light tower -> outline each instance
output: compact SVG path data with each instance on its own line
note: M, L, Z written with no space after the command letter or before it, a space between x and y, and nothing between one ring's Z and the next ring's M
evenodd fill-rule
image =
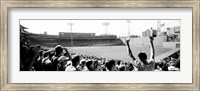
M106 22L102 24L104 25L102 26L105 26L105 33L107 36L108 32L108 25L109 27L110 23Z
M73 45L73 41L72 30L72 26L75 24L72 23L72 19L70 23L67 24L70 26L71 34L71 48Z
M128 26L128 35L130 38L130 26L131 20L127 20Z

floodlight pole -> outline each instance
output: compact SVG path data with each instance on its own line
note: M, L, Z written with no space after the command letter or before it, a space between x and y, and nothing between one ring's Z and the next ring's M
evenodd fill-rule
M108 23L103 23L103 26L105 26L105 33L107 36L108 32L108 26L111 24L107 22Z
M130 26L131 20L127 20L128 26L128 35L130 38Z
M72 33L72 26L75 24L72 23L72 19L70 23L67 24L70 26L71 34L71 48L73 44L72 42L73 38Z

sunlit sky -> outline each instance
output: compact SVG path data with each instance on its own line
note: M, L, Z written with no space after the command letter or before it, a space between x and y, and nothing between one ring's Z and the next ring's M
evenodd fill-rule
M107 27L107 34L113 34L119 36L126 36L128 35L129 25L127 21L127 20L86 20L70 20L64 19L62 20L20 20L20 24L23 26L28 28L27 31L33 33L43 34L45 31L50 35L58 35L59 32L71 32L71 27L69 23L73 22L72 31L72 32L81 33L96 33L96 35L106 34L106 26L103 25L103 23L109 23L109 25ZM157 20L130 20L130 35L142 35L142 32L146 30L146 29L150 29L152 27L153 29L157 29ZM161 20L161 24L165 24L164 25L161 29L162 31L166 31L166 28L170 27L179 26L181 25L181 21L179 20Z

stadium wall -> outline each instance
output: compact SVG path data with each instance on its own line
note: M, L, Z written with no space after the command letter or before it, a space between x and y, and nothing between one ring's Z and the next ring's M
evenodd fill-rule
M131 38L130 41L130 45L139 46L146 45L150 45L150 41L149 37L140 37L138 38ZM163 46L164 38L164 36L158 36L154 38L154 45L159 46ZM121 39L125 44L125 38L121 38Z
M106 38L104 39L98 39L100 38L96 39L71 39L73 40L69 39L53 38L51 39L47 38L49 39L43 38L30 38L29 40L29 44L33 45L37 45L38 44L44 46L51 47L55 47L56 45L60 45L68 47L73 46L118 46L116 45L121 46L125 45L121 40L117 38L113 39Z

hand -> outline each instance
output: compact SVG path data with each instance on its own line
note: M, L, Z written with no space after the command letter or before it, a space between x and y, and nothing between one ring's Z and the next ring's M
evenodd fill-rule
M126 41L127 44L129 44L130 40L130 38L127 38Z
M151 42L155 41L154 40L154 37L153 36L149 36Z
M68 49L66 47L62 48L66 51L64 52L68 52Z

